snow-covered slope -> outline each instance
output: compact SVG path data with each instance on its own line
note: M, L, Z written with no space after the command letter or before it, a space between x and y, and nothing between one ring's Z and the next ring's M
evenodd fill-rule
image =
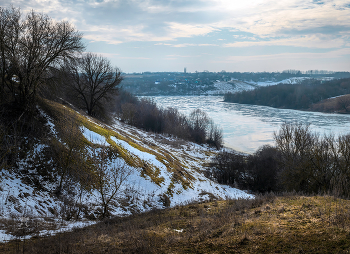
M239 198L252 198L253 196L235 188L215 183L204 176L203 171L205 166L217 151L211 148L164 135L149 133L130 126L116 120L111 126L105 124L66 108L80 120L80 131L87 141L92 150L111 146L118 150L120 155L109 164L109 170L112 171L121 167L128 172L128 176L119 190L117 199L110 203L110 210L112 215L126 215L138 212L143 212L153 208L160 208L179 205L194 201L200 201L212 199ZM57 198L53 193L58 184L52 183L46 183L40 191L31 184L27 184L26 179L23 175L10 170L2 172L0 186L0 217L5 218L61 218L67 212L68 206L64 200ZM85 214L92 215L101 210L101 196L97 189L86 191L74 196L69 200L77 206L85 207ZM28 161L34 153L39 154L45 145L38 144L26 160L21 161L19 171L26 168ZM53 135L57 135L56 127L53 120L41 109L41 115L45 117ZM77 183L73 188L80 189ZM64 107L56 104L55 107Z
M232 93L256 89L257 87L270 86L280 84L292 84L290 85L299 84L306 79L310 79L310 77L294 77L279 81L261 81L257 82L253 81L243 81L235 79L233 79L230 81L224 82L226 81L218 81L214 83L214 89L205 92L206 95L222 95L229 92ZM319 79L322 80L330 80L334 78L330 77L323 77Z

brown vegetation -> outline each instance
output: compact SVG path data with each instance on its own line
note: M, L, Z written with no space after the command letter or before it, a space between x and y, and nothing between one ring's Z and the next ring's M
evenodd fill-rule
M334 193L346 198L350 197L349 179L350 175L350 135L343 135L336 137L334 135L322 136L312 131L309 126L296 123L297 124L283 124L280 129L275 133L274 138L276 143L275 147L267 146L263 146L254 154L248 155L224 151L219 152L214 158L211 165L207 171L208 176L212 177L220 183L233 185L242 189L247 189L259 193L263 193L267 191L301 191L308 194L327 193Z
M206 143L217 148L222 147L223 141L223 136L222 131L208 116L205 112L199 109L195 109L187 116L181 113L175 108L163 109L157 106L153 100L145 98L139 99L133 95L125 91L121 91L114 104L114 109L121 121L142 129L149 131L168 134L187 140L201 144Z
M156 210L143 214L139 214L124 218L118 218L110 219L90 227L45 238L33 238L25 241L13 241L0 245L0 253L347 253L350 249L350 201L328 196L316 196L312 197L293 195L287 195L279 197L269 195L260 196L253 200L236 200L218 201L196 204L196 203L163 210Z
M346 94L338 97L327 99L311 105L309 110L311 111L315 111L329 113L340 113L349 114L350 112L350 94Z

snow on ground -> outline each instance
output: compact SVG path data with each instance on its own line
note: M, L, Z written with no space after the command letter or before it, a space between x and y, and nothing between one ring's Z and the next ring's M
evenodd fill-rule
M162 198L166 194L170 201L170 207L194 201L203 201L215 197L219 199L232 198L253 198L253 196L234 188L218 184L206 178L201 172L204 168L204 164L210 161L211 157L216 151L212 148L177 139L171 136L149 133L117 121L110 128L139 146L144 148L143 152L127 142L111 136L111 140L126 150L133 158L137 157L158 171L157 179L164 179L159 182L153 182L151 177L142 174L142 169L128 166L120 156L110 163L110 169L114 170L124 166L130 173L126 181L120 190L117 203L111 204L111 211L113 215L125 216L137 212L144 212L154 207L163 208L164 204ZM57 186L48 184L44 185L45 189L40 191L25 183L23 176L9 172L2 172L0 184L0 219L24 218L29 220L33 218L48 218L58 221L64 209L64 204L52 194ZM159 161L157 156L162 154L170 160L178 160L183 166L182 171L191 175L192 179L186 179L189 183L189 187L185 187L182 183L173 180L172 161ZM84 192L78 201L86 205L93 211L100 207L100 193L96 191ZM105 137L81 125L80 129L83 134L90 142L100 145L109 145ZM62 230L69 230L73 227L86 225L81 222L72 221L60 226ZM10 235L6 234L0 220L0 241L12 239ZM25 160L19 163L19 167L25 169L29 161ZM39 144L33 148L39 155L43 146ZM40 234L52 234L58 230L41 231ZM152 150L154 154L144 152L148 150ZM54 131L55 127L51 122L50 126ZM80 186L72 186L78 190Z
M82 133L87 140L94 144L103 145L109 146L107 145L109 145L105 137L97 133L90 130L83 126L80 127Z
M180 184L175 184L174 192L171 198L171 206L176 205L193 200L203 199L207 199L210 197L203 197L202 193L208 192L219 198L250 198L254 197L242 191L228 186L224 186L213 182L200 173L198 173L198 169L204 169L203 164L210 161L211 158L205 153L212 149L204 145L204 146L189 142L185 142L185 144L175 148L173 145L159 142L153 137L152 140L154 144L166 151L172 156L180 159L187 168L186 170L196 179L191 182L191 188L184 190ZM111 138L120 144L132 154L140 156L139 159L145 159L157 167L162 171L161 175L169 176L169 172L163 172L166 168L163 164L158 161L155 156L139 151L125 142ZM136 128L129 126L121 124L123 123L118 123L113 126L117 129L122 127L125 132L125 127L130 133L134 133ZM145 189L151 189L153 193L160 194L164 189L162 187L150 188L149 183ZM173 138L162 135L157 135L161 136L161 140L170 140ZM137 176L133 176L135 180L143 184L145 183L140 179L136 180ZM148 136L148 140L151 138L149 133L141 132ZM145 147L152 149L145 144L143 145Z
M222 95L229 92L237 92L245 90L251 90L256 88L257 87L253 84L249 84L249 83L237 80L233 80L235 81L224 82L226 81L218 81L214 83L215 90L211 90L206 92L205 94L208 95Z
M121 146L128 151L128 152L142 160L146 161L152 164L158 168L164 170L166 170L166 166L162 163L157 160L155 155L149 153L143 152L133 147L126 142L121 140L114 137L111 137L112 140L117 144Z
M224 82L226 81L218 81L214 83L214 90L206 91L205 94L208 95L222 95L229 92L233 93L250 90L256 89L258 87L270 86L280 84L289 84L293 85L296 84L300 84L302 81L313 78L311 77L293 77L284 80L278 81L257 81L259 82L251 81L243 81L235 79L233 79L230 81ZM321 80L326 81L334 79L333 77L324 77L320 78L315 78Z
M0 214L2 218L8 218L17 216L52 216L52 214L48 209L49 207L55 210L59 210L59 204L55 200L51 198L47 198L47 193L37 191L32 187L28 185L23 183L20 176L14 173L5 172L2 173L0 190L0 203L1 207Z
M50 230L43 230L39 232L38 232L37 236L50 236L55 235L55 234L64 232L71 231L77 228L81 228L89 226L97 223L97 221L91 221L87 220L81 221L69 221L69 222L55 219L57 220L50 222L57 224L58 229ZM8 233L6 233L6 230L0 230L0 243L3 242L7 242L12 240L21 239L28 239L32 237L32 235L28 235L19 237L17 237Z
M51 131L54 135L57 135L56 129L54 123L53 123L51 118L38 106L37 107L37 108L40 113L40 115L44 117L47 121L46 125L48 125Z
M0 243L3 242L9 241L13 239L15 237L11 236L13 235L7 234L5 230L0 230Z

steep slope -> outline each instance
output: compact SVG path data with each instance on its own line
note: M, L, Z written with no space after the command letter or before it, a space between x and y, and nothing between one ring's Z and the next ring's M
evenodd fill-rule
M43 101L38 108L41 117L46 119L46 126L49 131L27 154L26 158L19 162L17 169L9 170L2 170L0 186L0 217L5 218L14 218L25 221L29 218L74 219L95 219L101 216L103 208L103 195L111 196L113 189L112 177L124 171L125 181L120 182L115 198L108 203L108 214L113 215L126 215L146 211L151 209L178 205L193 201L233 198L251 198L252 196L232 187L220 185L206 178L203 173L204 166L208 163L216 151L206 146L202 146L164 135L159 135L145 132L115 120L114 124L108 125L78 112L67 106L51 101ZM102 193L97 180L102 169L105 178L101 178L106 187ZM104 150L110 153L107 159L103 161ZM96 165L101 165L100 171L96 170ZM0 229L6 229L5 222Z

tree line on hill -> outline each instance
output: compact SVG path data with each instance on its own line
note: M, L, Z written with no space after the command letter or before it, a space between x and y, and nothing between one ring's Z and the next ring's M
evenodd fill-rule
M213 160L211 166L208 170L208 175L222 184L229 184L243 189L247 189L256 193L294 191L310 194L322 194L329 193L348 198L350 194L350 135L343 135L336 137L333 135L321 136L311 130L308 125L296 124L289 124L285 123L281 127L279 131L275 132L274 137L276 144L275 146L263 146L258 151L251 155L246 155L228 151L221 151Z
M4 8L0 7L0 108L7 111L11 110L13 114L28 114L35 109L37 99L41 97L52 98L63 96L70 98L72 102L86 111L90 115L98 115L108 101L117 91L122 78L119 68L113 67L108 59L92 53L83 53L85 46L82 41L82 34L66 21L55 22L47 15L31 11L24 17L19 8Z
M121 121L139 128L157 133L165 133L187 140L201 144L206 143L217 148L222 147L223 140L222 131L205 112L199 109L195 109L187 116L181 113L175 108L169 108L167 109L159 108L153 100L145 98L140 99L122 89L113 104L114 106L113 110L114 110Z
M323 81L311 79L303 81L301 84L289 85L291 84L280 84L272 86L260 87L254 90L235 93L227 93L224 97L224 101L229 102L245 104L251 104L269 106L277 108L304 109L309 109L311 105L328 98L350 93L350 78L345 79L337 79L329 81Z

